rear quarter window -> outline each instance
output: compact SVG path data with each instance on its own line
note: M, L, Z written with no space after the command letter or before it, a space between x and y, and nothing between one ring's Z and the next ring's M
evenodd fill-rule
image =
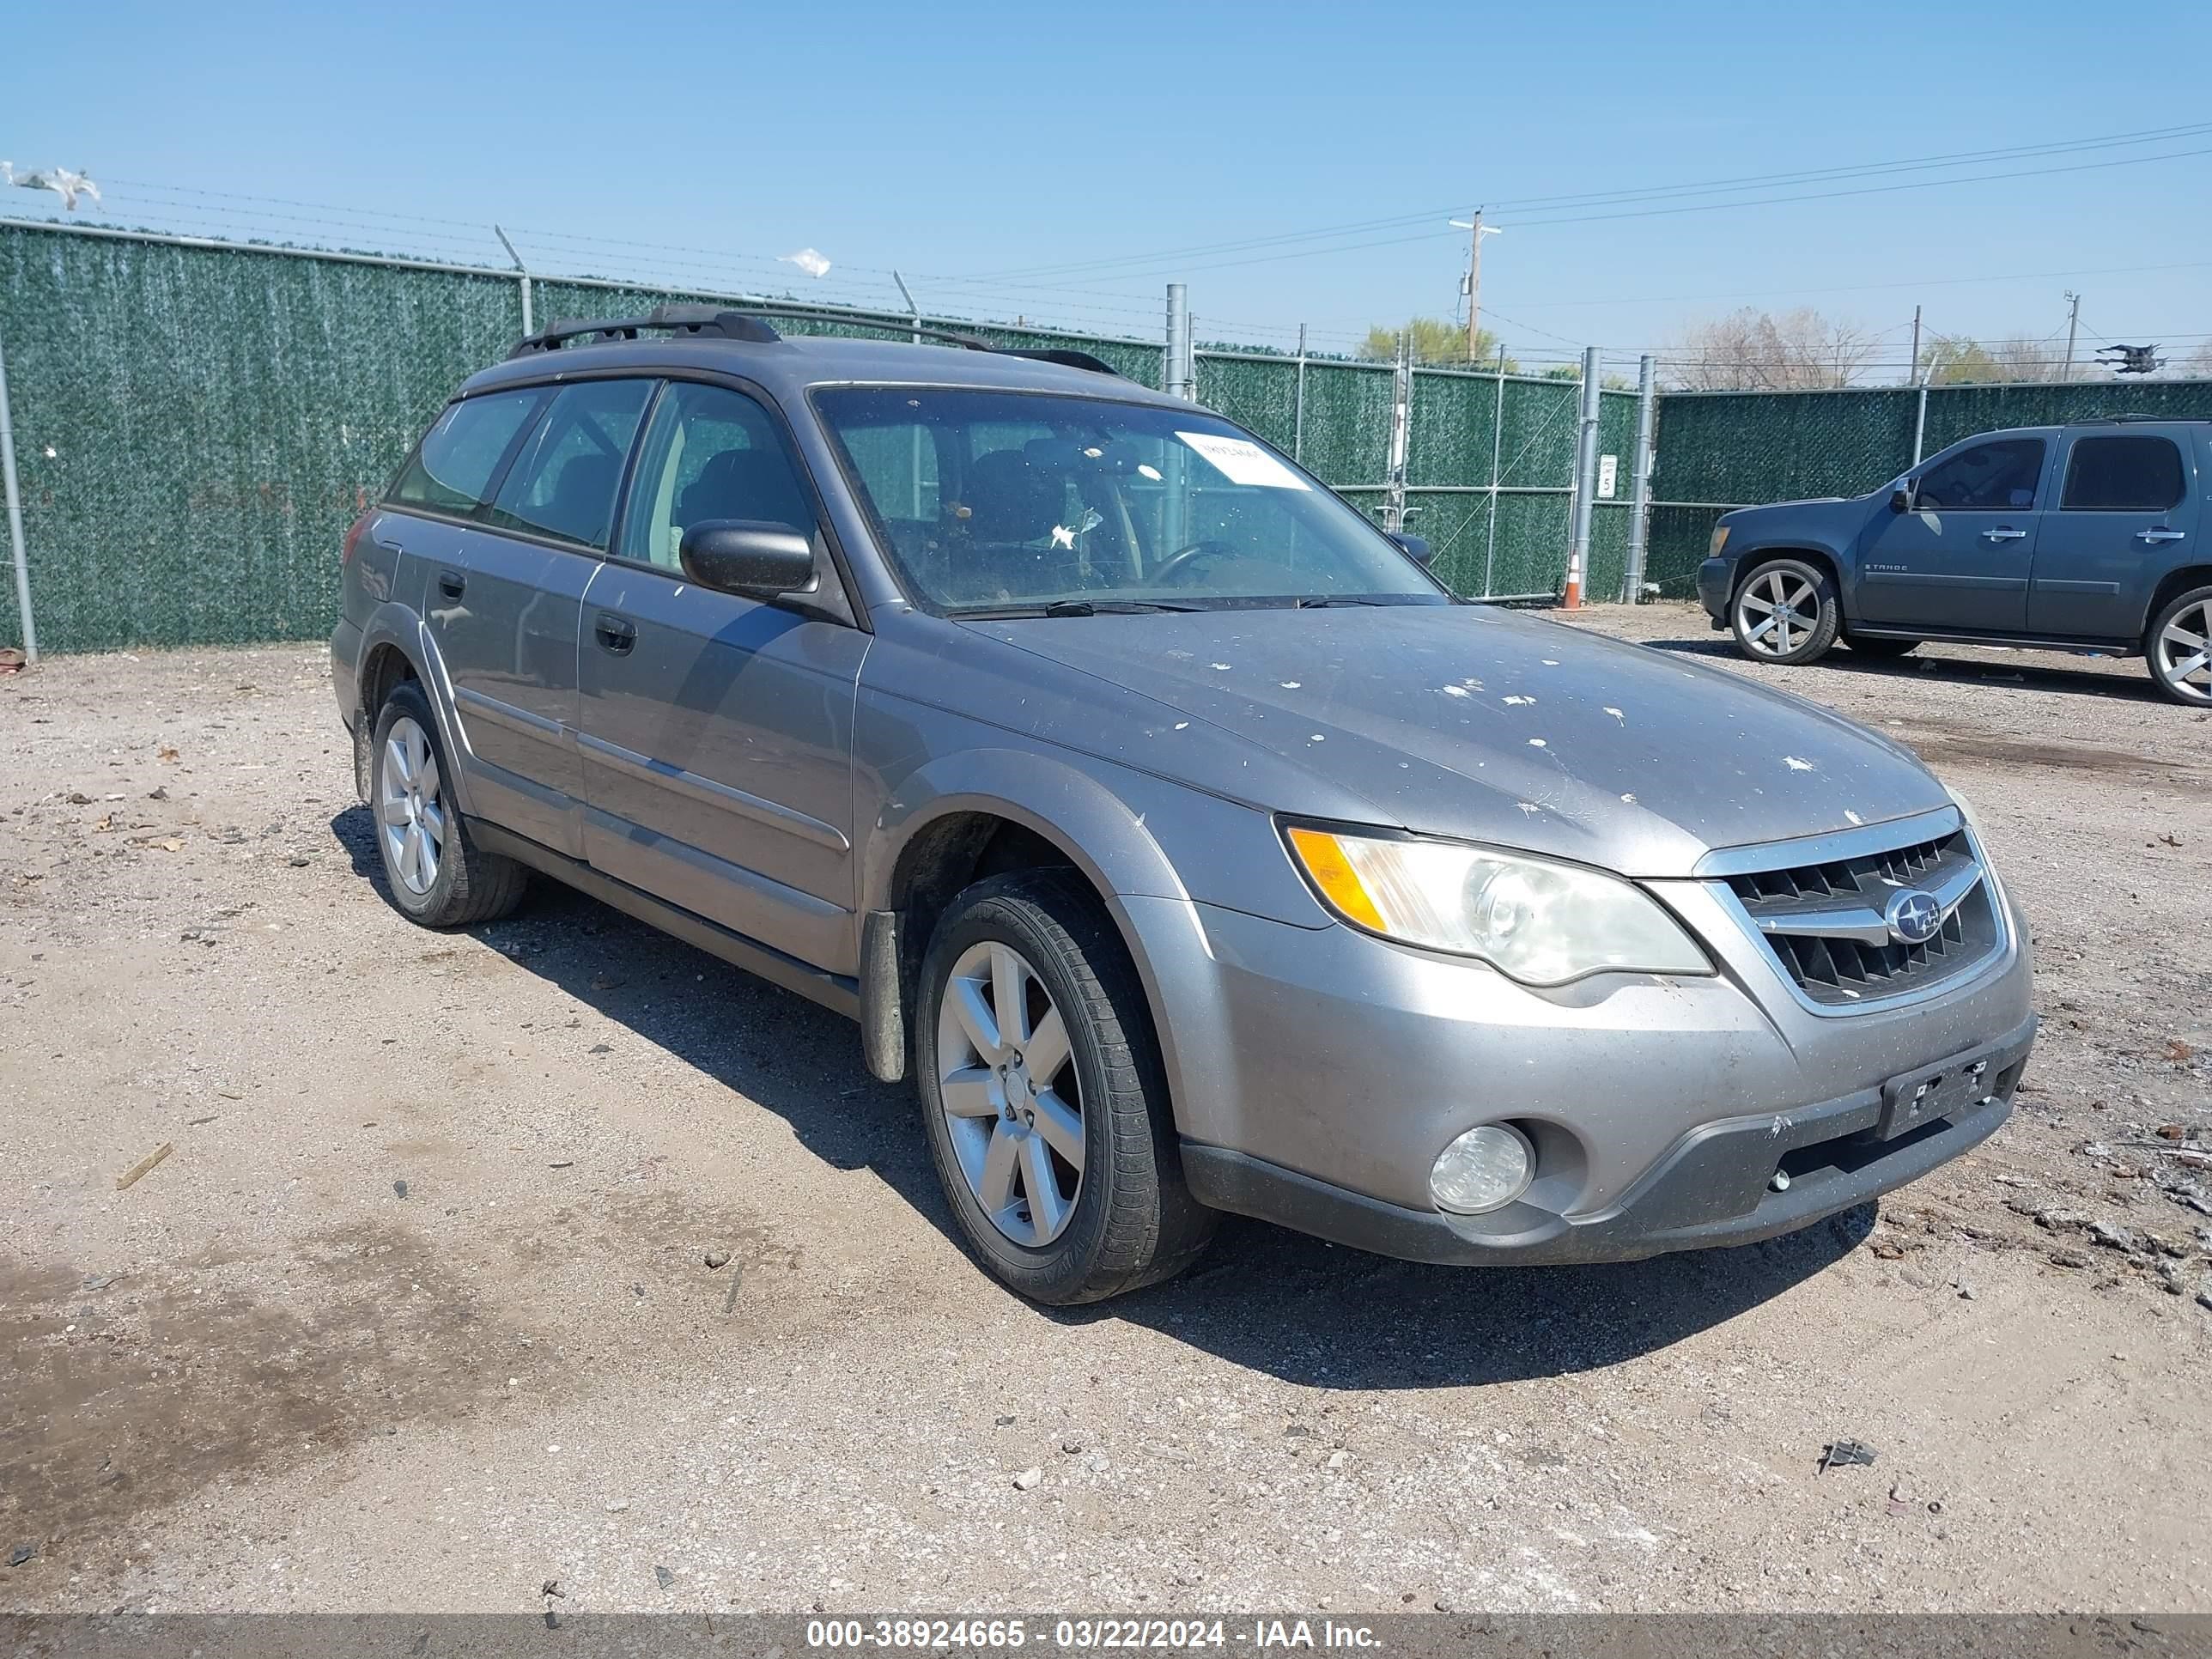
M2076 439L2073 446L2063 499L2063 510L2164 512L2180 501L2185 492L2185 471L2179 447L2170 438L2131 434Z
M471 514L485 502L504 461L525 430L545 394L540 388L471 398L449 405L430 428L400 472L387 498L393 504L462 514Z

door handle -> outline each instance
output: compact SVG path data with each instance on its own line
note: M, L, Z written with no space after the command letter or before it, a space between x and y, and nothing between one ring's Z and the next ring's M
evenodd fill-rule
M2029 533L2024 530L2007 527L1987 530L1982 532L1984 538L1993 543L1996 543L2024 538Z
M601 612L595 620L595 636L601 647L612 655L627 655L636 641L635 626L614 614Z
M2136 538L2149 544L2160 544L2175 542L2185 539L2185 532L2164 528L2152 528L2136 532Z
M466 585L465 576L462 573L451 569L440 571L437 580L440 592L447 599L459 599L463 596Z

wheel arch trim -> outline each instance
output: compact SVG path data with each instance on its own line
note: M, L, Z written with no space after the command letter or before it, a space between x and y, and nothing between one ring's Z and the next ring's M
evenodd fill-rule
M414 678L422 688L444 750L453 760L444 783L456 809L465 817L472 811L468 787L468 769L462 758L473 756L454 708L454 694L450 675L428 629L416 612L394 600L380 605L362 626L362 641L356 665L354 695L372 741L375 713L366 702L371 669L385 649L396 650L414 671Z

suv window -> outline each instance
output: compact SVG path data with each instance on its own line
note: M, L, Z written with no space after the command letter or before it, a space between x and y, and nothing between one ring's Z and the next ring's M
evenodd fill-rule
M644 380L580 381L556 393L541 422L501 485L487 520L495 526L545 534L603 550L606 548L624 465L653 383Z
M2046 448L2041 439L2017 439L1976 444L1935 466L1922 477L1915 494L1915 504L1922 507L1980 510L2027 509L2033 507Z
M784 524L811 537L817 523L814 505L775 421L756 399L725 387L671 381L657 404L645 438L626 513L619 554L671 571L681 569L680 544L684 529L704 520L735 520Z
M544 398L541 388L475 397L450 405L427 433L396 481L388 498L394 503L466 515L483 505L501 464Z
M2179 449L2170 439L2145 435L2077 438L2073 446L2062 503L2063 510L2164 512L2177 504L2185 494L2185 475Z

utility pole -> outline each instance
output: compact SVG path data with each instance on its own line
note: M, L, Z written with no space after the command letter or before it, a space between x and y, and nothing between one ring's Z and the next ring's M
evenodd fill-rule
M1922 306L1916 304L1912 325L1911 368L1908 385L1918 380L1922 325Z
M2063 379L2071 381L2076 343L2080 295L2076 292L2069 290L2063 295L2069 303L2069 316L2067 349Z
M1503 234L1499 228L1484 226L1482 210L1478 209L1469 221L1449 220L1447 223L1455 228L1468 229L1470 236L1470 263L1466 281L1468 301L1467 344L1468 361L1471 366L1479 361L1480 271L1482 239L1485 235Z

